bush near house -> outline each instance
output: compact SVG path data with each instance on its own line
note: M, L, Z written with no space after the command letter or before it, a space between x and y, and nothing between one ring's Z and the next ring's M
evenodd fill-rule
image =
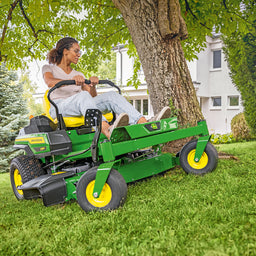
M225 144L229 143L236 142L236 140L233 135L234 134L231 133L227 134L212 134L210 142L214 144Z
M234 138L238 141L245 140L247 141L252 139L253 137L252 132L245 119L245 117L244 113L240 113L233 117L233 118L231 121L231 128Z

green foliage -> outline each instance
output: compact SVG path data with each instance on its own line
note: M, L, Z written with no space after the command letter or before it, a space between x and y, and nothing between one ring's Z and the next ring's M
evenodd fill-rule
M247 123L245 119L244 113L238 113L231 121L231 128L234 138L238 141L245 140L249 140L253 138L251 130Z
M33 99L33 94L37 93L36 92L37 87L34 83L33 85L29 79L28 74L24 74L26 75L22 75L20 81L22 83L23 87L23 96L26 100L27 104L27 108L29 111L28 115L30 116L31 115L35 116L39 115L43 113L43 105L39 103L36 103L34 97Z
M171 110L171 115L169 116L178 116L178 112L179 114L180 109L176 109L173 103L173 101L171 98L169 101L169 106Z
M113 52L112 51L110 58L111 56L110 60L107 60L103 61L100 63L99 64L97 75L99 78L100 79L104 79L110 80L114 82L116 81L116 54Z
M238 31L233 33L230 37L224 37L224 41L226 45L225 52L227 56L228 61L231 72L231 77L233 82L241 93L243 101L243 105L245 110L245 118L253 133L256 134L256 75L256 18L254 24L251 28L249 32L244 34ZM254 10L255 15L256 15L256 11Z
M236 140L233 135L232 133L228 134L212 134L210 140L211 143L214 144L224 144L236 142Z
M84 53L80 59L78 66L79 70L87 76L94 74L98 71L99 63L106 59L110 60L111 56L111 49L119 43L124 44L131 41L130 37L129 32L120 13L118 9L115 8L111 0L92 0L90 1L79 1L84 11L79 15L80 17L79 24L75 31L76 31L77 35L76 36ZM69 4L72 6L73 2Z
M133 76L127 80L127 86L133 86L137 89L140 85L141 84L138 77L139 72L141 68L141 64L138 56L136 52L135 54L130 55L131 58L132 56L134 61L133 66ZM129 54L129 49L127 53Z
M79 21L74 15L81 12L81 1L76 1L72 3L70 1L42 0L16 1L4 0L1 3L1 17L0 21L1 33L1 40L0 45L2 60L7 62L8 68L27 68L26 63L34 58L41 59L45 59L47 51L53 47L57 40L66 35L67 35L79 38L82 31ZM11 3L14 10L11 13Z
M26 118L27 113L26 104L22 96L23 90L22 83L17 82L17 75L13 72L8 71L4 65L1 65L0 68L0 127L0 136L1 140L0 145L0 171L7 171L9 168L9 161L17 154L12 147L13 146L13 142L19 131L23 126L27 123Z
M255 153L256 141L243 143L217 145L220 151L235 155L240 160L228 159L220 159L217 169L212 173L202 176L187 175L179 168L173 169L164 174L129 185L127 200L123 207L114 211L84 213L76 202L47 207L44 206L41 199L18 202L12 192L8 174L0 174L0 220L1 240L0 255L30 256L39 255L70 255L74 256L89 255L99 256L106 255L143 255L162 256L173 255L177 256L192 255L218 256L223 255L255 255L256 248L255 239L256 224L255 219L256 200L255 191L256 184Z
M246 8L255 11L255 2L251 0L243 0L245 1L237 0L213 1L202 0L204 1L192 0L189 1L179 0L181 7L183 16L185 20L189 34L188 40L184 41L183 44L186 58L190 60L199 52L203 49L205 42L205 35L211 36L214 28L216 33L220 33L228 37L233 33L237 31L244 33L252 26L255 15L253 12L245 12L244 9Z
M12 20L8 22L8 13L12 2L8 0L1 1L1 11L0 28L6 27L6 32L4 36L2 31L2 37L3 43L0 44L1 54L9 66L14 67L25 67L26 62L34 58L40 59L44 59L47 53L54 45L58 39L64 36L72 36L78 39L84 53L79 64L80 70L87 75L97 71L98 65L104 59L109 58L112 47L117 45L118 43L127 45L129 49L134 48L131 52L132 56L135 49L130 35L126 25L120 13L111 0L69 1L43 0L32 0L22 1L21 6L18 3L11 14ZM184 49L187 59L191 60L205 46L205 35L211 35L213 27L218 32L228 36L235 31L248 31L248 25L252 24L253 18L253 13L244 13L241 4L250 10L254 8L254 1L248 0L243 0L209 1L205 0L201 1L195 0L188 1L180 0L181 10L189 31L189 38L183 42Z

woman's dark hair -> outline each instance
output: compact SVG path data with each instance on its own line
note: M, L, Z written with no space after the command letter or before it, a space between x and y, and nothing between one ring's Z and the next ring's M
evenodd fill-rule
M58 65L60 63L63 56L63 53L64 49L70 49L74 43L78 43L79 42L75 39L71 37L66 37L61 39L60 39L57 43L55 48L51 49L47 56L47 60L49 61L49 64L56 64Z

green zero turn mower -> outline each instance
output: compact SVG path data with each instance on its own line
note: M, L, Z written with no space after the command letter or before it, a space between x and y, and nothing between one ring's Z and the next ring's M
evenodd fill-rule
M45 115L37 116L32 118L29 125L25 127L16 139L14 147L25 151L24 155L14 158L11 163L10 170L11 183L16 198L20 200L25 199L42 198L45 206L49 206L75 199L84 211L99 210L110 210L115 209L124 204L127 193L127 183L148 177L165 171L180 164L186 173L200 175L213 171L217 167L218 158L217 151L209 142L210 137L205 119L198 122L198 126L182 129L178 129L177 117L173 117L157 121L115 128L109 141L101 132L102 113L96 109L88 109L83 119L83 125L76 127L67 127L66 123L57 108L50 98L52 91L64 85L75 84L74 80L66 80L58 83L49 90L47 97L56 110L57 122L53 121ZM184 138L196 135L196 139L186 144L176 156L161 151L162 144L168 142ZM116 87L111 81L101 79L100 84L107 84ZM89 79L84 82L90 83Z

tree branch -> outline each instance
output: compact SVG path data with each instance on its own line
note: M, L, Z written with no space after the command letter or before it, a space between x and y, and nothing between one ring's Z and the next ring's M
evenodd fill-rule
M37 38L32 45L28 48L28 50L34 59L36 59L34 54L31 50L34 45L38 40Z
M45 30L47 29L41 29L37 31L37 34L44 32L48 33L52 35L57 35L57 34L51 31Z
M227 9L228 9L226 5L226 0L223 0L223 4L226 10Z
M0 8L3 8L10 5L7 4L5 5L0 6Z
M125 29L127 29L126 25L125 27L124 25L123 27L110 34L105 36L104 39L103 43L100 45L104 45L105 43L108 39L109 38L114 35L120 32ZM98 41L93 44L96 45L97 45L99 41Z
M8 26L9 21L12 19L12 13L16 6L17 6L18 2L22 1L20 0L16 0L11 4L11 8L10 8L7 16L7 20L2 31L2 34L0 46L0 63L2 60L2 56L1 51L2 47L5 37Z
M29 19L26 14L22 4L22 0L19 2L19 5L23 16L27 22L32 31L35 38L37 39L38 35L35 30Z
M55 35L55 33L49 31L44 29L38 30L37 33L34 27L30 21L30 20L26 14L22 4L22 0L20 0L19 5L23 16L27 22L33 33L33 37L34 36L36 40L34 42L28 49L28 50L34 58L34 54L31 50L36 43L36 42L40 42L41 44L45 46L45 48L49 49L49 47L43 42L38 38L38 34L44 32L51 33L49 34Z
M177 36L178 36L182 39L188 38L187 37L187 30L186 25L182 16L181 15L180 5L178 0L158 0L158 24L161 36L165 39L169 38L173 38Z
M169 1L167 0L162 0L158 1L158 24L161 36L164 38L166 38L166 36L171 35L172 37L177 35L178 31L172 31L170 27L169 12ZM174 19L177 19L177 15L174 11L175 16Z
M98 6L103 7L111 8L115 9L117 8L113 5L114 6L103 4L97 3Z
M241 19L247 23L251 25L255 25L253 23L249 22L243 17L237 13L235 12L230 11L228 7L227 8L226 0L224 0L222 1L225 8L227 12L233 14L237 16ZM231 19L233 22L232 16Z
M193 13L189 5L187 0L185 0L186 7L186 11L189 11L193 17L197 20L198 20L197 16Z
M193 13L189 5L187 0L185 0L186 7L186 11L189 11L193 17L197 20L199 20L197 16ZM200 22L199 23L199 24L207 28L207 29L212 31L212 28L207 27L206 24L204 24Z

